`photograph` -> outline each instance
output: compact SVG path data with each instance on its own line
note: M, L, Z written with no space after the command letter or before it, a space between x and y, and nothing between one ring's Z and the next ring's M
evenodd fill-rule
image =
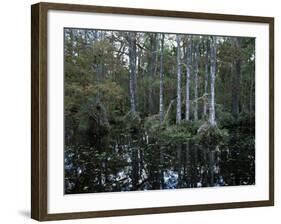
M220 187L250 185L255 185L255 37L216 36L210 35L109 30L74 28L64 28L64 194L158 190L209 187Z

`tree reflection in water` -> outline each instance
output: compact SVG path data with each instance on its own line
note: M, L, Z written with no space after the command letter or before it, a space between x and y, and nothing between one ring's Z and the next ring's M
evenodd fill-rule
M83 146L67 145L65 152L65 194L79 193L133 191L140 190L167 189L190 188L222 186L251 185L255 183L255 162L254 131L246 125L236 124L232 124L228 128L230 134L214 146L208 145L208 141L205 136L203 142L199 141L195 138L190 138L187 142L180 144L161 140L148 136L147 132L137 131L129 133L126 130L122 133L116 134L114 131L102 137L91 146Z

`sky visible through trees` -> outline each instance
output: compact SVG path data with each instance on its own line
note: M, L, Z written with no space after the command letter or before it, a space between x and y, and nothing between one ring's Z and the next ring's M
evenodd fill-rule
M64 134L65 138L64 163L65 194L166 189L192 188L222 186L255 185L255 39L247 37L232 37L200 35L97 30L90 29L64 28L64 117L65 121Z

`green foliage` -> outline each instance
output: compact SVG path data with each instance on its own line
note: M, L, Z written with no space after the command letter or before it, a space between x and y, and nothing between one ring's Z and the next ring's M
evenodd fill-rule
M126 131L127 129L130 133L135 134L133 133L138 133L141 129L141 119L139 113L135 112L131 112L131 111L129 112L125 115L123 119L126 126Z
M109 114L109 116L119 115L123 113L121 112L124 111L124 102L123 100L126 95L123 89L115 82L109 80L105 81L106 82L95 84L97 85L88 85L88 86L86 90L86 94L89 94L90 97L94 97L99 96L101 102L105 102L104 103Z
M144 128L148 133L150 135L154 137L156 137L158 136L160 131L162 131L160 130L166 127L162 124L161 124L160 120L160 116L158 114L156 115L148 116L145 120L144 124Z
M201 145L207 149L214 150L218 147L223 143L226 142L229 135L227 130L225 129L221 129L216 126L211 126L209 122L205 122L198 130L198 134L194 136L193 140L198 144Z
M183 124L173 125L168 126L159 134L160 139L164 142L175 144L182 144L186 143L191 139L192 135L190 128L187 123L181 123Z
M159 115L154 115L146 118L144 125L144 127L149 136L154 137L155 141L160 142L163 144L183 144L187 142L191 139L196 135L196 131L198 127L198 123L194 122L189 122L183 121L181 124L177 124L171 125L168 123L161 123L159 117Z
M221 128L231 125L235 122L235 118L234 117L230 112L226 111L222 105L216 105L216 109L217 119L218 117L217 122L218 126Z

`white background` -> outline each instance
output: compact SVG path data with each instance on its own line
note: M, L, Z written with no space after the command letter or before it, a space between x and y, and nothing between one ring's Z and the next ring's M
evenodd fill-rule
M30 211L30 5L36 1L24 0L17 1L1 1L0 18L1 27L0 42L0 103L1 107L0 126L0 212L0 223L36 223L29 219ZM238 209L157 215L122 217L81 220L73 220L53 223L156 223L217 223L278 223L277 219L281 219L280 188L280 174L281 164L278 160L281 141L280 137L281 125L281 106L280 102L281 91L277 84L281 81L279 76L280 70L280 54L281 50L280 45L280 7L277 0L252 0L181 0L175 0L171 1L165 0L112 0L72 1L68 0L68 3L72 3L105 5L162 9L192 11L272 16L276 17L275 36L276 41L275 46L276 53L275 82L276 89L275 96L276 117L275 122L276 140L275 145L276 177L276 206L265 208Z

